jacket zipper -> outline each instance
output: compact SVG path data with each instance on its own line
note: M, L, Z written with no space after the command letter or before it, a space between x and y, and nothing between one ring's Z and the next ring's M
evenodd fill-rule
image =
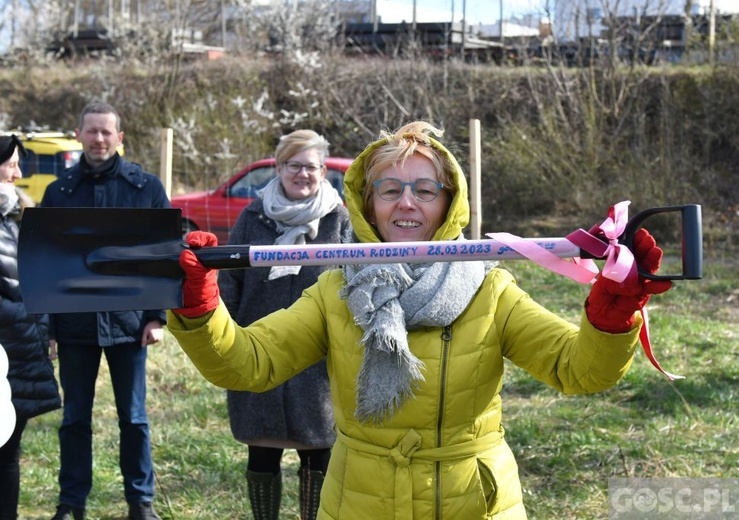
M446 388L445 384L446 380L446 374L448 367L448 360L451 340L452 336L451 331L451 324L444 327L441 336L442 342L441 371L437 420L437 437L436 447L441 447L444 417L444 408ZM440 481L441 475L441 461L435 461L435 482L436 480L435 507L436 511L435 516L436 520L441 520L441 485Z

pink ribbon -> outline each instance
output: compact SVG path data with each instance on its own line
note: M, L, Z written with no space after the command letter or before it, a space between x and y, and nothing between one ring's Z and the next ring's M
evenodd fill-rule
M577 230L566 237L574 244L595 257L606 259L601 275L605 277L620 283L628 278L638 276L634 257L631 251L625 246L618 242L618 237L622 235L628 223L628 207L631 201L622 201L611 207L608 212L608 218L599 225L595 225L587 232L581 229Z
M624 245L618 242L618 237L622 235L628 223L628 207L631 201L622 201L609 208L608 216L601 224L593 226L589 231L579 229L569 234L566 238L581 249L596 258L606 258L601 275L620 283L632 277L639 277L633 253ZM554 272L568 277L579 283L592 283L598 273L598 267L592 259L575 258L570 262L554 255L537 244L508 233L490 233L485 235L499 241L525 257ZM644 351L653 366L670 380L683 379L683 376L673 374L664 370L654 355L650 339L647 309L643 307L640 311L643 319L643 324L639 337Z
M640 331L640 340L644 351L653 366L667 377L671 381L685 378L684 376L673 374L663 369L657 360L653 352L650 339L648 315L646 307L645 307L640 310L643 320L643 325Z
M538 264L556 273L572 279L582 284L589 283L594 280L598 272L598 268L594 262L585 265L575 262L570 262L565 259L559 257L537 244L530 241L524 240L517 236L507 233L489 233L485 235L498 241Z

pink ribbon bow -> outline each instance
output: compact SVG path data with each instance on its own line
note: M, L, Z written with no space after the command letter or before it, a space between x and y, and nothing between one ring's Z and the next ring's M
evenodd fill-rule
M628 278L638 276L637 266L632 252L625 245L618 243L618 237L622 235L628 223L628 207L631 201L622 201L609 208L608 216L601 224L593 226L589 231L579 229L567 235L567 239L582 250L597 258L606 258L601 275L620 283ZM543 267L570 278L580 283L592 283L598 273L598 267L592 259L573 258L572 263L547 251L539 245L508 233L490 233L485 236L497 240ZM664 370L655 357L650 340L648 315L645 307L640 310L643 320L643 324L640 334L640 341L644 351L653 366L670 380L683 379L683 376L673 374Z
M628 223L628 207L631 201L622 201L611 207L608 212L608 218L599 225L595 225L588 231L579 229L565 237L571 242L597 258L606 258L601 275L605 277L620 283L630 277L638 276L634 257L632 252L624 245L619 243L618 239L623 233ZM577 259L581 263L587 263L595 267L597 274L597 267L593 261L588 259Z

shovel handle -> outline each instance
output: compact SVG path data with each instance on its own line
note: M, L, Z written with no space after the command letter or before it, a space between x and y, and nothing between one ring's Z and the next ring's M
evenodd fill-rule
M469 260L497 260L525 258L525 256L495 240L475 240L466 242L450 241L395 243L325 244L313 244L298 246L268 246L230 245L210 247L193 250L201 263L206 267L218 269L237 269L255 266L286 265L338 265L345 264L446 261ZM702 244L701 207L697 205L681 205L646 209L638 213L628 221L623 234L619 238L619 242L633 251L633 240L636 232L648 218L660 213L682 212L682 274L654 275L639 268L639 274L645 278L656 280L700 279L702 275ZM522 239L537 243L555 255L563 258L577 256L593 258L565 238ZM393 254L396 249L399 253Z
M702 222L701 206L693 204L661 207L647 209L638 213L629 220L623 233L618 241L633 251L634 236L636 232L648 218L656 214L670 212L681 212L682 220L682 245L681 249L682 261L682 274L666 275L659 275L650 273L637 266L639 275L645 278L653 280L670 280L701 279L703 259Z
M251 245L220 245L212 247L206 247L198 249L191 249L203 266L213 269L238 269L252 267L250 256Z

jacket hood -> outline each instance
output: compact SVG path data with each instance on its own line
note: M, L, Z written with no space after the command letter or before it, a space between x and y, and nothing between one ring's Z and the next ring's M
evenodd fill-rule
M365 187L365 163L369 155L377 148L387 142L386 137L369 144L365 149L352 163L344 176L344 194L354 232L360 242L370 243L375 242L382 242L376 231L363 216L363 195ZM431 240L452 240L458 238L469 222L470 213L467 183L463 172L455 157L439 142L433 138L428 137L432 147L443 154L451 167L451 178L456 187L456 193L453 198L446 218Z

